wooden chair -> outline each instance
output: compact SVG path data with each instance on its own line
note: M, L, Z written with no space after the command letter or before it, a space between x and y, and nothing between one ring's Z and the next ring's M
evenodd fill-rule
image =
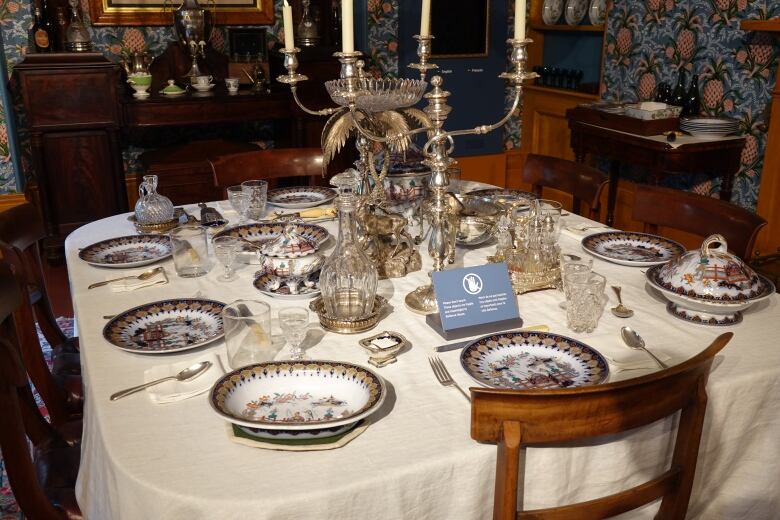
M18 343L20 356L26 371L45 404L53 425L61 425L81 416L83 405L83 391L81 377L67 372L55 373L50 370L42 351L36 326L34 309L28 298L23 298L21 302L12 312L14 333ZM15 263L9 262L5 256L0 264L6 272L11 273L20 294L25 294L28 285L25 273ZM9 251L3 248L3 256ZM67 354L78 358L79 354Z
M763 218L752 212L723 200L674 189L648 185L637 185L633 210L633 219L643 222L645 231L649 233L657 233L659 226L668 227L696 234L705 237L715 233L723 235L732 251L746 261L750 260L754 243L761 228L767 224Z
M78 353L78 338L67 338L57 324L46 289L39 247L46 234L43 221L36 207L29 203L25 203L0 212L0 253L5 261L15 266L16 270L25 278L30 300L34 307L36 319L44 336L56 353ZM78 368L78 357L74 357L68 368Z
M80 459L80 446L69 444L60 431L48 423L40 413L34 399L19 352L12 315L24 302L23 295L8 265L0 265L0 418L0 448L10 484L17 502L25 516L32 519L81 519L82 515L76 502L74 490Z
M523 172L523 177L525 181L530 183L534 192L541 197L543 186L571 194L573 198L572 212L581 214L581 202L585 201L589 205L590 211L588 215L583 215L599 222L601 209L600 200L602 192L608 184L608 177L597 169L575 162L562 159L534 154L529 154L526 159Z
M520 391L471 388L472 404L471 435L476 441L497 444L498 449L493 520L526 519L584 520L605 518L631 510L663 496L658 519L683 519L687 510L695 471L707 400L706 385L714 356L726 345L733 335L729 332L721 335L704 351L684 363L644 377L609 384L569 389ZM671 467L655 479L619 493L585 502L546 509L517 512L519 456L521 447L568 443L626 431L648 424L673 414L681 411Z
M223 156L211 161L212 168L214 175L214 186L222 190L225 197L227 187L240 184L244 181L256 179L273 181L293 177L308 177L308 183L315 184L323 175L323 154L321 148L293 148L289 149L271 149L240 153Z

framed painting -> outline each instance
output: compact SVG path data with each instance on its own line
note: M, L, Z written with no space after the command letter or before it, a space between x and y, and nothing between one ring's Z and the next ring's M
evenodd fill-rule
M181 0L89 0L91 24L97 26L133 26L172 25L173 21L171 11L178 8L181 4ZM215 25L273 25L274 19L273 0L201 0L201 7L212 9Z

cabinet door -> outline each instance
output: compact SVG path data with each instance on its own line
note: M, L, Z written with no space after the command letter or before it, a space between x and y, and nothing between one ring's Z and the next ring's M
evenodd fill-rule
M43 163L38 171L38 184L53 230L63 236L82 224L124 211L125 188L119 177L119 168L116 159L118 152L115 134L110 130L96 130L75 132L55 132L44 134L37 140L40 150L36 150Z

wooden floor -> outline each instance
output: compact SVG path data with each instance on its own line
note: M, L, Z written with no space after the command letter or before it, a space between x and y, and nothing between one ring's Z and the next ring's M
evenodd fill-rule
M67 317L72 318L74 315L71 298L67 273L67 268L64 264L60 266L51 266L44 262L44 273L46 281L47 291L52 304L53 310L56 317Z

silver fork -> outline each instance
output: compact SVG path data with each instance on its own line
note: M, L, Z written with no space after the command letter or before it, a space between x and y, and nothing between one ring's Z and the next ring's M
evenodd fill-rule
M453 386L470 402L470 397L464 391L452 378L443 362L437 356L429 356L429 363L439 383L445 387Z

